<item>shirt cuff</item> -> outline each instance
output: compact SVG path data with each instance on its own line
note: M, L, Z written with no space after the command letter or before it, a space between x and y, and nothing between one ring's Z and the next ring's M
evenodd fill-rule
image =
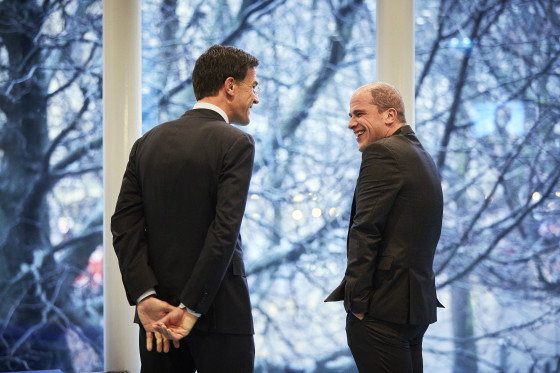
M142 300L152 295L156 295L156 292L154 288L150 289L145 292L137 299L136 304L140 303Z
M186 309L187 311L188 312L198 318L202 315L201 314L194 311L187 307L182 303L178 306L182 309Z

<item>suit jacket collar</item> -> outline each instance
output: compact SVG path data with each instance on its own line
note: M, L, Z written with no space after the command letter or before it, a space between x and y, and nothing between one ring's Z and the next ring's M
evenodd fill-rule
M408 135L412 134L413 135L415 134L412 128L408 125L404 125L395 131L391 136L400 135Z

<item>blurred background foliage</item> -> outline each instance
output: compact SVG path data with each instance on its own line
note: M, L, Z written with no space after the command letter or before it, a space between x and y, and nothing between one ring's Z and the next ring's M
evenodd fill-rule
M440 169L445 200L444 227L435 262L439 297L447 308L439 311L439 321L429 329L424 341L426 372L548 372L560 370L559 330L560 152L560 2L555 0L474 0L467 3L449 0L416 0L415 130ZM143 0L143 129L180 116L195 103L190 76L195 59L212 44L234 45L255 55L262 61L257 71L263 90L246 131L255 136L257 155L242 233L256 326L256 372L356 372L345 339L343 310L341 304L323 304L324 297L339 283L344 271L349 210L360 161L352 133L346 129L349 97L357 87L375 80L375 0ZM0 4L0 254L0 371L59 368L66 372L103 370L102 227L102 0L4 0Z

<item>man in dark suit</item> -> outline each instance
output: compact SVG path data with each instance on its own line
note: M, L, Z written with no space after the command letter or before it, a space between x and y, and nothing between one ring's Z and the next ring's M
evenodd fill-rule
M342 282L325 301L343 301L347 316L346 328L348 343L360 372L422 372L422 338L429 324L436 321L436 308L440 305L437 299L432 265L436 248L441 233L443 202L441 184L434 162L406 122L402 97L394 87L380 82L363 86L354 93L350 102L350 120L348 126L355 134L362 160L353 200L347 242L347 268Z
M197 59L192 78L197 104L179 119L158 125L137 140L132 148L111 225L113 241L129 303L137 306L137 321L140 325L140 353L143 372L252 372L254 360L253 322L239 231L245 208L254 159L254 142L251 136L229 123L248 125L251 106L259 102L255 70L259 62L256 58L237 48L214 45ZM176 348L168 348L171 339ZM154 336L157 348L153 349Z

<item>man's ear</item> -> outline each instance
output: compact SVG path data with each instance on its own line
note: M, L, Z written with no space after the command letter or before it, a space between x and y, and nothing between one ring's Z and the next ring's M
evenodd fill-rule
M397 114L398 116L396 109L392 108L390 108L385 112L386 114L386 120L387 124L391 124L397 121Z
M233 95L234 93L234 91L235 81L233 77L229 77L225 80L224 85L224 90L227 95Z

